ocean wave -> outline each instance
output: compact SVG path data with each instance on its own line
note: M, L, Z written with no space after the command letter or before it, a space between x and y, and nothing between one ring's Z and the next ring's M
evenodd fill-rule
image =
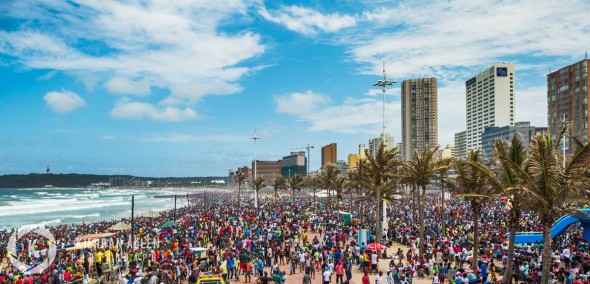
M34 203L16 202L8 202L13 203L8 206L4 206L0 207L0 216L10 216L27 215L44 213L65 212L78 211L83 210L117 206L130 205L130 203L126 201L120 201L116 202L106 201L99 202L93 201L80 201L76 200L76 202L53 202L53 200L38 200Z
M44 227L50 225L60 224L63 221L60 219L53 219L53 220L38 222L40 223L29 224L21 226L19 227L22 228L29 228L33 229L35 228Z
M93 213L95 214L79 215L67 215L63 217L65 218L80 219L84 218L93 217L98 217L102 216L98 213Z

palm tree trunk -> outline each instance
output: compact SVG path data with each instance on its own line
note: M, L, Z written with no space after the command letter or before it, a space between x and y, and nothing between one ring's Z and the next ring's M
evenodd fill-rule
M543 222L543 240L542 263L542 276L540 284L548 284L551 277L551 271L550 273L551 265L551 247L552 243L551 234L552 223L549 218L542 218Z
M381 190L380 186L377 186L376 193L376 242L380 244L381 244L382 227L380 215L381 213ZM379 255L379 251L377 251L378 256Z
M511 283L511 279L513 274L514 266L514 251L515 247L514 243L515 241L515 237L519 220L515 217L516 213L514 207L510 210L512 211L509 231L510 235L508 250L507 257L508 258L507 263L503 277L502 282L505 284Z
M419 198L419 213L420 235L420 248L419 252L421 259L424 257L425 251L425 208L424 208L426 204L425 196L426 190L426 185L422 185L422 191L418 190Z
M415 225L416 223L416 184L412 183L412 225Z
M314 207L314 209L317 204L316 201L316 188L313 188L313 195Z
M240 198L241 194L241 183L239 183L238 190L238 208L241 208Z
M444 236L446 235L446 228L445 209L444 197L445 198L444 186L442 182L442 176L441 178L441 214L442 232L441 232L443 237Z
M479 205L474 204L473 209L474 233L474 238L472 267L473 271L477 271L478 265L479 242L479 224L481 212L481 209Z
M260 189L255 189L255 196L256 206L255 210L257 215L258 215L258 191Z

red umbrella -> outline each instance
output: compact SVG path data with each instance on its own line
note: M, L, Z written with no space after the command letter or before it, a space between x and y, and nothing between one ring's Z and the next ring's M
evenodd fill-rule
M376 251L384 251L387 247L381 244L379 244L375 242L374 242L365 246L365 247L367 250Z

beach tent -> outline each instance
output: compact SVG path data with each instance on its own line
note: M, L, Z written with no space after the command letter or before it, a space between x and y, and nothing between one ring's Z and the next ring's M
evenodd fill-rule
M110 227L108 230L115 231L124 231L131 230L132 227L129 225L123 222L120 222Z
M140 216L142 217L151 218L155 218L159 217L159 213L152 210L150 210L145 212Z
M203 247L191 247L188 249L192 252L197 252L208 251L208 249Z
M85 241L74 243L73 246L68 247L67 246L65 250L67 251L71 251L85 249L92 249L96 247L97 241L98 240L87 240L89 241Z
M387 247L381 244L374 242L365 246L365 247L367 250L376 251L383 251L388 248Z
M179 223L171 221L167 221L167 222L161 224L157 226L157 227L161 229L166 228L175 227L181 224L179 224Z

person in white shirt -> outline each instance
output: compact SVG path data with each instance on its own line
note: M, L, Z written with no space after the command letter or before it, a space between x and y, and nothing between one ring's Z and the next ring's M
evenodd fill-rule
M323 279L323 283L325 284L329 284L330 282L331 273L330 272L327 268L323 273L322 275Z
M378 274L375 279L375 284L382 284L383 279L382 281L383 276L382 278L383 274L382 271L379 271Z

